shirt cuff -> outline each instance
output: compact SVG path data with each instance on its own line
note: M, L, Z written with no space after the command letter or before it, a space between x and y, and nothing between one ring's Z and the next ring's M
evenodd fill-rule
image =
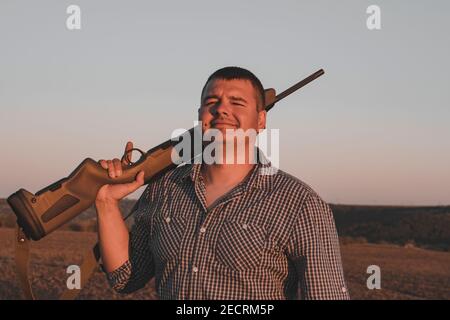
M110 286L116 291L119 292L124 289L128 282L130 278L131 274L131 264L129 260L128 259L125 263L118 268L111 272L107 272L102 268L105 273Z

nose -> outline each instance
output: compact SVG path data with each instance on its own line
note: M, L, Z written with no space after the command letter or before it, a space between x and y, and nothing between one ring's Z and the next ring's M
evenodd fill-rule
M229 107L227 103L222 100L223 101L219 101L211 110L214 116L215 115L219 115L228 116L229 114Z

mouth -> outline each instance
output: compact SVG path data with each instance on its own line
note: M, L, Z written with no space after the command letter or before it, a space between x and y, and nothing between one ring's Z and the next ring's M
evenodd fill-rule
M211 123L211 127L214 128L237 128L237 125L234 123L223 121L212 121Z

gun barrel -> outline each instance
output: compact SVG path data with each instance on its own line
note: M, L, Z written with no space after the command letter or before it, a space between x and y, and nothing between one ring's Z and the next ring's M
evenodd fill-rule
M270 106L266 107L266 111L268 111L272 108L274 104L278 102L294 92L306 85L319 77L324 74L324 70L320 69L306 78L300 81L276 96L274 102Z

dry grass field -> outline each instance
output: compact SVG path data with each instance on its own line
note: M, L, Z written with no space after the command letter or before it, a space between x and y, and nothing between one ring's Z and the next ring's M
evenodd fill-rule
M393 245L354 243L348 243L341 246L344 267L346 279L352 299L450 299L450 252L445 252L428 250L412 247L407 248ZM57 231L40 241L32 243L31 271L33 288L39 299L57 299L65 287L67 277L66 266L73 264L80 264L83 252L94 244L96 240L96 234L91 232ZM6 228L0 228L0 299L22 299L22 294L16 277L13 257L13 249L14 229ZM102 272L98 269L80 294L79 299L158 299L154 289L154 285L151 281L144 289L129 295L121 295L113 292L109 287ZM366 272L368 265L378 265L381 269L381 290L370 290L365 286L368 275Z

